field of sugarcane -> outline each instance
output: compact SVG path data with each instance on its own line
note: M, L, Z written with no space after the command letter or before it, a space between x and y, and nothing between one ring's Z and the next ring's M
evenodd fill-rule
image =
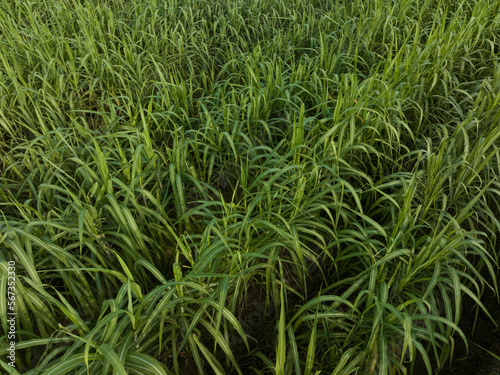
M194 374L262 375L435 374L450 367L456 345L472 346L462 328L464 300L471 301L476 315L494 322L496 318L485 306L485 298L498 299L500 203L500 5L497 0L447 1L443 0L0 0L0 373L36 375L89 374L189 375ZM484 357L499 362L499 353L486 346Z

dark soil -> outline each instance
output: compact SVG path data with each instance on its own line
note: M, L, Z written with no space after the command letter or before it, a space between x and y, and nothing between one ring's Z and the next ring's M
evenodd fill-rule
M500 305L495 295L491 291L487 291L481 300L493 319L493 320L481 309L477 305L471 298L467 296L463 298L463 308L461 320L459 325L468 340L468 350L460 335L455 334L455 347L452 362L448 361L436 375L500 375L500 360L496 359L488 351L500 357ZM413 375L428 374L424 364L420 359L415 365ZM436 368L435 360L432 367Z
M491 292L486 292L482 299L482 302L490 314L491 318L481 309L478 310L477 305L473 300L468 297L464 300L464 304L460 326L464 333L468 339L468 354L463 340L458 337L455 338L456 347L453 356L453 361L442 370L438 375L500 375L500 360L496 359L488 351L500 357L500 307L496 296Z

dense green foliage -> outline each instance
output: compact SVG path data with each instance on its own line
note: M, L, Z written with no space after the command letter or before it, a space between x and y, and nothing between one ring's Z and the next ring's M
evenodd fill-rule
M478 300L486 288L497 290L500 201L500 2L493 0L451 2L443 0L402 1L228 0L50 0L0 0L0 284L0 365L8 371L6 331L7 261L16 260L17 372L25 374L320 374L390 374L410 372L416 360L424 361L430 375L445 365L456 339L466 339L459 328L462 295Z

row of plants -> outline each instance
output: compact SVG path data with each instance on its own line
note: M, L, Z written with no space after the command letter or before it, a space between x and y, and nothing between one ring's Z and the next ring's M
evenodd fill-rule
M460 327L463 296L471 297L482 310L481 297L486 289L498 292L498 235L500 227L500 2L484 0L450 3L442 0L409 1L205 0L0 1L0 349L0 365L10 374L366 374L412 373L416 362L423 362L428 374L438 373L452 356L456 339L468 342ZM12 260L16 266L16 367L8 366L7 275Z

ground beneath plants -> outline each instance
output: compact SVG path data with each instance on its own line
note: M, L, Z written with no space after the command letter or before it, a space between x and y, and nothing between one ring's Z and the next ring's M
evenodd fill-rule
M500 375L500 361L490 354L488 351L500 357L500 305L496 296L489 290L482 298L482 302L489 312L493 320L483 311L477 308L477 304L469 297L463 297L463 309L460 327L468 339L468 351L463 341L458 334L455 337L455 349L453 355L453 360L444 367L439 373L439 375ZM421 361L415 365L414 374L426 374L425 365Z
M468 375L472 374L479 375L500 375L500 360L494 358L488 351L500 357L500 307L496 296L488 292L482 301L489 312L494 321L491 320L484 311L477 311L477 306L469 297L464 301L462 322L460 326L468 338L469 355L464 344L457 336L456 342L457 346L454 355L454 359L449 367L440 372L440 375Z

